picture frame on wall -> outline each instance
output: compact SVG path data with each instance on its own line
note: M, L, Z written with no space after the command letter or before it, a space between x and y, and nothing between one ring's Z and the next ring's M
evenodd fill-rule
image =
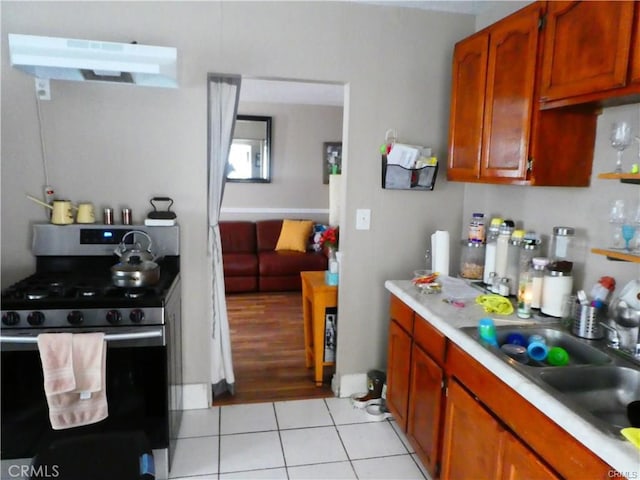
M341 174L342 148L342 142L325 142L323 145L323 184L329 184L329 176L332 172L335 164L336 168L336 172Z

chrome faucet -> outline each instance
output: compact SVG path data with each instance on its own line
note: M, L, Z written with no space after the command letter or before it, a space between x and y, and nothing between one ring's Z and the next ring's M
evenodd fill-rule
M613 349L620 350L620 341L618 332L616 328L604 322L599 322L600 326L606 329L609 333L607 341L608 341L608 346Z

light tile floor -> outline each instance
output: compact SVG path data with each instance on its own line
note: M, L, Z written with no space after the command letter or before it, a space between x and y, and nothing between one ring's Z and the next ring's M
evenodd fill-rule
M393 420L371 421L363 411L352 407L349 398L328 398L295 401L225 406L202 410L188 410L184 412L170 478L186 480L266 479L429 479L414 451Z

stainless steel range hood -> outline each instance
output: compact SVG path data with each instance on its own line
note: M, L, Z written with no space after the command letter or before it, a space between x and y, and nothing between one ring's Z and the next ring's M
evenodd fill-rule
M175 88L178 86L176 77L177 49L170 47L165 47L64 38L14 34L8 34L11 66L39 78L78 81L95 81L132 84L146 86Z

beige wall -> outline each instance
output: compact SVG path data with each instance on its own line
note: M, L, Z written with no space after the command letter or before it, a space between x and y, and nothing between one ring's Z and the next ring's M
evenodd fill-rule
M272 141L271 182L266 184L250 183L226 183L223 201L221 219L244 219L253 220L263 218L310 218L321 221L328 221L329 195L328 185L323 184L322 175L323 142L342 142L343 107L292 104L258 103L240 102L238 114L272 116Z
M173 196L181 227L183 264L185 380L190 384L209 380L210 293L206 247L206 76L208 72L235 73L256 77L327 81L347 84L343 144L346 191L343 206L341 249L344 254L344 274L341 280L337 372L358 373L385 365L388 297L383 285L385 279L409 278L411 270L422 265L428 237L437 228L450 230L453 236L461 234L463 185L447 183L442 168L434 192L387 191L380 188L380 160L378 149L388 128L396 128L401 141L431 146L444 163L446 153L452 47L455 42L473 32L475 23L471 16L356 4L325 2L1 2L2 37L2 211L2 282L4 286L33 270L33 261L28 247L30 223L44 220L43 211L24 198L25 191L38 195L44 183L33 80L9 66L6 33L36 34L176 46L179 53L179 90L145 89L126 86L52 82L52 100L41 105L51 184L63 198L92 201L98 206L130 206L139 222L148 209L148 198L159 194ZM356 231L354 227L356 208L371 208L371 231Z

